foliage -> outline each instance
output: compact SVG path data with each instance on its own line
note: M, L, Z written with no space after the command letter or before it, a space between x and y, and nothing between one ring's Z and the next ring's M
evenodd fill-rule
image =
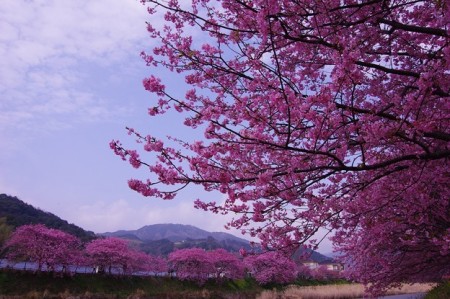
M190 248L186 249L180 249L175 251L170 254L168 260L169 266L174 273L176 273L176 277L182 280L188 280L196 282L199 286L205 284L208 279L213 279L217 281L240 279L244 277L244 270L242 263L235 254L230 253L223 249L217 249L210 251L206 251L200 248Z
M214 274L214 264L207 253L204 249L196 248L191 248L187 249L183 249L177 250L171 253L168 258L169 268L176 273L176 277L181 280L186 280L195 281L197 284L202 285Z
M156 70L143 83L145 88L156 96L156 104L148 110L150 115L157 116L173 109L183 114L185 126L204 131L205 140L188 141L173 137L162 141L154 133L146 135L130 129L147 156L114 140L110 144L115 153L137 168L143 165L152 173L147 181L131 179L128 186L144 195L172 199L179 190L191 184L201 185L206 191L218 191L226 196L225 203L196 201L196 207L216 213L236 213L229 225L259 237L266 248L292 248L299 244L318 245L313 237L320 227L335 232L334 243L350 267L350 276L370 284L373 295L404 280L411 281L437 279L450 270L450 258L449 147L450 46L449 39L450 5L442 1L391 0L387 1L304 1L276 0L252 1L212 0L186 2L145 0L150 14L164 13L164 26L158 27L156 22L147 23L151 38L159 42L150 53L141 54L147 64ZM157 68L164 67L175 74L182 74L189 87L183 97L177 97L180 87L165 85L157 75Z
M217 249L221 247L220 243L212 237L209 237L205 239L187 239L182 242L176 246L178 249L197 248L201 248L206 250L210 250Z
M141 251L136 250L130 247L126 240L115 238L96 239L87 244L83 252L79 239L62 231L48 228L41 224L34 225L25 225L17 228L7 240L5 244L6 258L12 261L29 261L37 263L37 271L47 270L55 271L58 267L62 267L63 273L67 272L75 266L89 266L101 273L107 272L112 275L114 267L118 272L114 274L121 274L130 275L138 271L152 272L156 275L167 271L167 262L164 258L149 255Z
M247 256L244 260L246 267L257 282L263 285L265 284L272 283L286 284L294 281L297 277L297 266L291 259L278 252L272 252L274 251L256 255Z
M330 270L324 265L322 265L317 268L313 270L310 272L311 276L313 279L322 281L327 280L336 280L340 278L340 272L336 271Z
M17 228L5 244L8 259L14 261L29 261L37 263L37 271L47 270L56 271L62 266L63 274L77 266L81 266L96 269L96 273L118 274L127 276L149 274L156 276L174 274L178 279L191 281L199 285L203 285L209 280L223 283L228 281L243 279L245 270L251 273L258 283L263 285L272 284L283 284L294 281L297 276L297 266L291 259L279 252L268 252L257 255L248 256L242 261L235 253L231 253L221 248L209 251L199 248L180 249L170 253L168 261L161 257L152 256L131 247L127 240L112 237L96 239L87 244L83 252L80 247L80 242L76 237L61 231L47 228L43 225L27 225ZM327 280L332 278L332 272L320 268L308 276L303 273L303 277Z
M2 248L4 243L10 236L13 230L13 227L7 224L7 220L6 217L0 217L0 248ZM1 254L1 250L0 252Z
M239 279L244 277L244 268L240 259L236 255L229 252L224 249L221 248L210 251L207 253L211 260L214 266L215 271L214 276L217 279Z
M217 240L211 237L204 239L186 239L181 242L174 242L166 239L150 241L144 241L139 244L139 249L147 253L154 255L168 256L168 254L177 249L196 248L201 248L206 250L210 250L222 248L230 252L238 252L240 248L245 248L249 249L251 248L248 242L239 241L231 239Z
M281 292L273 292L271 297L267 295L268 291L262 288L251 279L232 281L220 284L214 283L208 283L204 286L200 287L192 283L161 277L118 277L102 276L91 274L79 275L72 277L55 277L51 274L43 273L36 275L26 272L0 271L0 296L5 299L10 298L52 298L56 299L71 298L99 299L112 298L116 299L120 298L177 299L199 298L210 299L251 299L260 297L269 298L278 298L285 297L294 298L305 297L306 288L297 288L293 286L283 288ZM351 291L354 287L360 287L356 297L363 297L363 287L350 284L337 286L333 284L318 289L310 298L316 298L320 296L324 298L350 298L349 293L344 297L345 290Z
M140 249L145 252L153 255L160 256L166 256L175 249L174 242L166 239L160 239L162 240L148 241L144 242L139 245Z
M48 269L55 271L55 266L63 266L64 271L68 271L68 266L78 264L78 258L81 254L80 247L80 241L75 237L62 231L54 229L50 229L40 223L35 225L25 225L17 228L6 242L5 247L7 251L6 256L9 260L18 261L27 261L36 262L38 266L36 271L41 271L44 265Z
M159 267L164 267L159 264L155 265L151 264L153 260L151 256L131 248L126 240L118 238L112 238L97 239L92 241L86 245L86 253L89 259L89 262L92 267L96 267L100 273L108 272L110 275L115 268L120 273L129 275L137 271L158 271ZM160 259L156 261L160 264Z
M165 259L160 256L149 256L147 265L145 268L146 271L152 272L156 275L162 273L167 273L169 269L168 270L168 265L166 259Z
M91 274L78 275L71 277L55 277L46 273L42 273L39 275L34 275L28 272L0 271L0 296L18 296L14 298L86 298L97 299L112 298L116 299L121 298L141 298L158 299L162 298L173 299L191 298L219 299L224 298L251 299L255 298L263 290L254 281L246 280L244 284L239 284L243 287L237 289L233 281L221 284L213 283L208 283L204 286L200 287L190 282L182 281L164 277L127 277L107 276ZM37 294L33 297L27 297L28 294ZM132 297L139 292L141 296ZM48 296L43 296L44 291Z
M303 265L298 265L297 268L298 274L297 274L299 278L306 279L312 279L313 277L313 272L311 268L307 266Z
M427 294L424 298L425 299L446 299L450 298L450 281L445 281L438 285L429 292Z
M50 228L58 229L66 232L79 238L83 241L89 241L95 238L95 236L93 232L86 231L79 227L73 224L71 224L50 213L35 208L31 205L27 204L15 197L4 194L0 194L0 217L7 217L7 224L15 228L24 225L41 223Z

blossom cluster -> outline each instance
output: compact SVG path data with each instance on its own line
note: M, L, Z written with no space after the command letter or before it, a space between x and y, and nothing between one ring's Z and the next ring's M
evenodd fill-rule
M201 198L195 202L196 207L215 213L230 213L235 217L228 225L260 239L264 248L290 249L304 243L314 249L321 241L314 238L319 228L333 233L335 247L352 267L354 277L370 286L374 295L399 282L438 279L450 271L449 239L450 149L450 6L444 1L432 1L276 0L234 1L230 0L180 1L147 0L150 15L164 14L164 25L149 24L148 28L154 49L142 55L151 71L143 86L154 95L154 105L148 112L155 117L171 110L177 111L185 126L204 132L202 140L184 141L176 137L169 140L180 142L172 146L157 138L145 138L135 132L144 151L151 149L151 155L141 155L139 160L149 166L151 181L133 182L130 187L146 196L170 199L188 185L198 185L207 191L215 191L223 200L208 201ZM186 81L185 96L177 96L183 87L163 81L157 74L162 67ZM112 147L116 154L125 159L131 152L115 142ZM136 168L136 156L130 156L129 162Z

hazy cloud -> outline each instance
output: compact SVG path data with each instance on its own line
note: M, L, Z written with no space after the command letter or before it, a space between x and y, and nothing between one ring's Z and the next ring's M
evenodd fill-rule
M138 1L132 0L1 0L0 5L0 74L0 137L10 143L15 139L31 134L35 131L45 131L72 125L82 122L110 119L125 112L124 103L119 103L108 94L96 92L97 85L106 85L111 78L100 75L113 67L116 72L128 72L138 65L143 65L139 57L139 53L149 41L146 39L145 22L148 17L145 9Z

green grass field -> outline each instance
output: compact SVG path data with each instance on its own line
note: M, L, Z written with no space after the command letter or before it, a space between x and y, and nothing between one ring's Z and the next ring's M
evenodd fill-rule
M426 296L425 299L446 299L450 298L450 281L448 281L443 283L442 283L437 286L430 291Z
M53 299L66 298L80 299L109 298L159 298L219 298L237 298L242 299L253 298L263 290L256 282L250 279L234 281L228 281L223 283L209 282L204 286L200 287L193 283L165 277L127 277L90 274L76 275L72 277L57 277L49 273L40 273L36 274L20 271L0 271L0 299L7 298L49 298Z
M342 281L324 282L303 280L287 287L276 285L261 287L252 279L245 279L220 283L212 281L201 287L193 283L166 277L130 277L89 274L76 275L72 277L58 277L50 273L37 273L9 270L2 270L0 274L0 299L110 299L247 299L300 298L359 298L363 296L363 286ZM426 299L445 299L450 298L450 282L444 282L429 292ZM406 290L398 293L419 292L425 292L432 287L426 286L419 286L424 289L411 290L411 286L406 286Z

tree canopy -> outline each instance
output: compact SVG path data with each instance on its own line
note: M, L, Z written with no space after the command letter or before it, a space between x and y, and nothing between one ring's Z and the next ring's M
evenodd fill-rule
M257 255L251 255L245 258L244 262L246 266L250 271L251 274L257 282L264 285L265 284L276 282L277 283L284 284L293 282L297 277L298 272L296 264L289 258L277 252L273 251Z
M32 225L24 225L19 227L12 233L10 238L6 241L5 246L7 252L6 257L13 261L31 261L37 263L37 271L41 271L43 266L50 270L54 271L57 266L64 266L66 271L68 266L77 264L79 255L81 242L74 236L60 230L49 228L41 224L36 224Z
M161 141L154 132L144 133L129 127L129 133L135 136L141 149L129 148L114 139L110 145L114 152L137 168L146 167L150 172L148 180L131 179L128 186L146 196L173 199L179 190L193 184L202 186L206 191L218 191L226 196L226 203L195 201L196 207L216 213L232 213L237 215L228 225L260 238L264 247L288 249L304 243L314 247L321 241L313 238L320 227L334 232L335 249L342 252L353 276L372 285L372 292L381 291L393 284L407 280L426 280L439 278L450 270L449 139L450 54L449 39L450 5L444 1L382 0L367 1L213 0L185 2L148 0L143 2L154 17L164 14L164 25L160 27L150 19L147 29L157 44L152 51L141 55L153 72L143 82L145 89L155 95L155 104L148 109L151 116L158 116L170 110L177 110L187 126L204 132L204 139L192 141L173 136ZM181 86L172 86L157 76L161 66L184 78L186 83L185 96L176 96Z

